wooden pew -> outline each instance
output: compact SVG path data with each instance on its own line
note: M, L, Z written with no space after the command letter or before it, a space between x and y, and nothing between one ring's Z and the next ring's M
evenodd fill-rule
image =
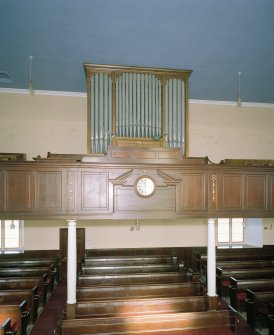
M274 268L252 269L222 269L218 267L217 266L216 275L217 294L221 296L222 296L225 287L229 288L230 282L230 277L233 277L239 279L265 278L273 278L274 276Z
M207 311L209 306L208 303L208 296L202 296L176 297L157 298L151 299L152 298L121 300L117 299L111 300L96 300L77 302L76 305L76 318L110 317L119 316L126 316L145 315L171 313L190 312Z
M109 299L138 298L149 297L154 298L159 297L178 296L205 295L205 284L201 282L187 282L185 283L147 284L125 285L121 286L117 285L109 286L103 285L99 286L81 287L77 287L76 293L77 301L82 301L96 299L100 299L111 300Z
M189 280L186 274L182 272L166 272L158 273L141 273L119 274L97 275L78 275L78 286L80 287L94 285L113 285L138 284L161 283L172 283L185 282Z
M247 322L253 329L258 328L262 328L267 326L267 319L268 315L270 315L269 305L270 303L274 303L274 291L260 292L255 292L247 288L246 293L247 298L246 300L246 304Z
M8 318L4 321L0 321L0 335L15 335L15 331L12 330L11 321L11 320L12 319ZM2 320L1 316L0 319L1 320Z
M49 281L49 288L51 292L54 288L55 274L53 267L54 266L45 266L43 267L39 267L27 268L23 267L23 268L18 267L0 268L0 278L11 277L27 277L44 276L46 275Z
M216 263L216 266L222 269L243 269L250 268L248 269L259 268L269 268L274 267L274 260L246 260L236 261L232 260L234 261L221 261Z
M42 303L45 304L47 300L48 292L48 285L47 274L37 277L10 277L0 278L0 290L10 290L21 289L32 288L37 285L38 287L38 293L42 298Z
M231 308L227 310L216 310L197 312L181 313L159 314L137 316L119 317L90 318L82 319L73 319L63 320L61 327L61 335L72 335L87 334L91 335L104 333L109 335L116 334L132 335L133 333L142 335L147 332L151 335L168 334L185 334L190 335L198 330L200 335L202 330L210 330L210 334L221 334L223 335L232 334L237 331L237 312Z
M274 279L272 278L268 278L262 279L258 278L248 279L239 279L232 277L230 277L230 284L229 288L230 294L229 293L230 299L230 304L234 309L238 310L239 308L239 303L244 302L246 298L246 289L250 289L254 291L270 291L274 290Z
M256 254L255 252L247 253L238 253L240 254L233 253L229 253L221 255L216 255L216 263L220 261L233 261L254 260L274 260L274 253L268 252L270 253L260 252L256 250ZM207 254L196 253L196 264L197 268L200 273L201 274L205 274L207 265Z
M0 305L19 304L21 301L26 300L29 308L30 314L30 322L33 323L36 321L38 314L40 295L38 295L38 288L39 287L35 286L31 289L27 289L5 290L1 290L0 293Z
M50 266L53 272L55 279L55 283L58 283L60 279L60 263L58 258L28 258L24 259L15 259L17 260L11 259L0 259L0 268L11 268L16 267L21 268L25 267L28 268L46 266Z
M269 312L270 314L268 316L268 321L269 333L267 334L271 335L274 335L274 304L272 303L270 303L269 306Z
M141 265L143 264L138 264L136 265L125 265L93 266L87 266L85 265L81 267L80 273L84 275L114 274L117 273L121 274L126 273L124 274L131 273L138 273L151 272L149 273L155 272L159 273L160 272L175 272L180 271L179 265L175 264L149 264Z
M12 305L0 305L0 324L1 324L10 318L11 320L11 328L19 334L22 335L26 335L27 333L27 327L29 323L29 313L27 309L27 301L23 301L19 304L21 305L16 304Z
M91 257L85 257L83 261L83 265L88 266L105 266L118 265L116 264L123 265L136 265L141 264L139 265L160 264L177 264L178 262L177 258L176 256L164 255L159 255L155 256L113 256Z

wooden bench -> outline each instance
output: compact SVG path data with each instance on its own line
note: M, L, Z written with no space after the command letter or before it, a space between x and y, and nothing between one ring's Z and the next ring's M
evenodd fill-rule
M156 298L132 299L98 300L76 302L76 318L106 317L123 316L145 315L170 313L191 312L205 311L208 310L208 296L190 296L188 297L176 297Z
M216 310L197 312L181 313L159 314L137 316L119 317L90 318L82 319L75 319L63 320L61 327L61 335L72 335L87 334L91 335L96 334L118 334L140 334L149 333L150 335L169 334L185 334L190 335L198 330L200 335L203 331L210 330L210 334L214 333L223 335L232 334L237 331L237 312L231 308L227 310Z
M31 289L27 289L5 290L1 290L0 293L0 304L3 305L16 304L21 302L25 299L29 308L30 314L30 322L33 323L36 321L38 314L40 295L38 295L38 288L39 287L35 286Z
M156 264L177 264L178 262L177 258L176 256L164 255L161 255L157 256L115 256L89 257L85 257L83 261L83 265L88 266L105 266L118 265L116 264L123 265L136 265L141 264L139 265Z
M0 335L15 335L15 331L12 330L11 321L11 320L12 319L8 318L4 321L0 321ZM1 320L3 319L0 316Z
M274 260L244 260L240 261L221 261L216 263L216 266L222 269L243 269L250 268L248 269L259 268L269 268L274 267Z
M166 272L158 273L143 273L121 274L95 275L78 275L78 286L80 287L94 285L111 285L138 284L161 283L172 283L186 282L189 280L186 274L181 272Z
M16 304L12 305L1 305L0 303L0 324L4 323L7 319L11 319L11 328L16 332L21 335L26 335L27 333L27 327L29 323L29 313L27 307L27 301L23 301L19 304L21 305Z
M267 334L271 335L274 335L274 312L273 310L269 316L268 314L268 321L269 333Z
M148 272L150 273L155 272L159 273L160 272L175 272L180 271L179 265L175 264L149 264L141 265L143 264L139 264L135 265L123 265L101 266L87 266L85 265L81 267L80 273L84 275L103 274L101 275L108 274L113 274L117 273L121 274L126 273L141 273Z
M270 315L269 305L270 303L274 303L274 291L259 292L255 292L247 288L246 293L247 298L246 301L246 308L247 322L253 329L267 327L267 319L268 315Z
M19 259L15 260L13 259L8 259L4 258L6 259L0 259L0 268L10 268L15 267L21 268L25 267L28 268L46 266L50 266L53 272L55 279L55 283L58 283L60 278L60 268L59 259L57 258L33 258Z
M239 304L244 303L246 298L246 289L250 289L254 291L270 291L274 290L274 279L272 278L261 279L257 278L251 279L239 279L232 277L230 277L230 284L229 288L230 294L229 293L230 299L230 304L234 309L238 310L239 308Z
M102 286L79 287L77 288L76 293L77 301L82 301L96 299L103 299L108 300L112 299L135 298L149 297L154 298L158 297L179 296L204 295L205 291L205 284L201 282L189 282L185 283L177 283L155 284L147 284L125 285L121 286L117 285L110 286L100 285Z
M46 277L49 283L49 290L51 291L54 289L55 273L53 266L45 266L43 267L37 267L29 268L21 267L23 268L18 267L0 268L0 278L11 277L28 277L45 276L46 274Z
M37 277L10 277L0 278L0 290L8 290L25 289L30 288L31 290L34 286L38 286L38 294L42 297L42 301L43 305L46 303L48 294L47 295L48 289L48 285L47 276L45 273L44 275Z
M221 296L222 296L224 292L226 295L226 289L228 289L230 285L230 277L233 277L239 279L265 278L273 278L274 276L274 268L252 269L222 269L218 267L217 266L216 275L217 294Z
M243 253L235 254L237 253L229 254L231 253L220 255L216 255L216 263L223 261L233 261L254 260L274 260L274 253L266 253L260 252L256 249L256 253ZM203 254L197 253L196 256L196 265L198 270L201 274L205 274L207 265L207 254Z

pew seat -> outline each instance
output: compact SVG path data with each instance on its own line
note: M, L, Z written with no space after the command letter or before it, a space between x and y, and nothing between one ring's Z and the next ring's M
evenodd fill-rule
M164 333L169 334L189 334L193 331L199 330L199 335L203 330L217 331L221 334L232 334L237 331L237 313L231 308L228 310L215 310L199 312L161 314L145 315L139 316L117 317L91 318L81 319L73 319L63 320L61 327L61 335L72 335L87 334L91 335L96 334L109 334L107 335L122 334L129 335L146 333L155 335Z
M114 299L116 300L104 300L98 301L94 300L88 301L84 301L76 303L76 318L110 317L119 316L151 315L152 314L178 313L185 312L195 312L208 310L208 296L190 296L188 297L178 297L156 298L152 299L150 298L122 300Z

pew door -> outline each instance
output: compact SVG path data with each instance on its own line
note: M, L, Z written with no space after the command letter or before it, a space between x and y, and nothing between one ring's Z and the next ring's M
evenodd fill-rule
M61 262L60 267L61 279L67 280L67 256L68 234L68 229L66 228L62 228L61 227L59 236L60 236L60 256ZM77 246L77 273L79 272L81 260L84 258L85 254L85 229L83 228L77 228L76 230Z

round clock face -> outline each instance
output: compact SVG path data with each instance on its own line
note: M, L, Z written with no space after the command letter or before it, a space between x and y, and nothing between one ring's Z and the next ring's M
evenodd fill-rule
M153 180L149 177L141 177L137 180L136 184L136 188L137 194L143 197L147 197L151 195L155 192L155 184Z

